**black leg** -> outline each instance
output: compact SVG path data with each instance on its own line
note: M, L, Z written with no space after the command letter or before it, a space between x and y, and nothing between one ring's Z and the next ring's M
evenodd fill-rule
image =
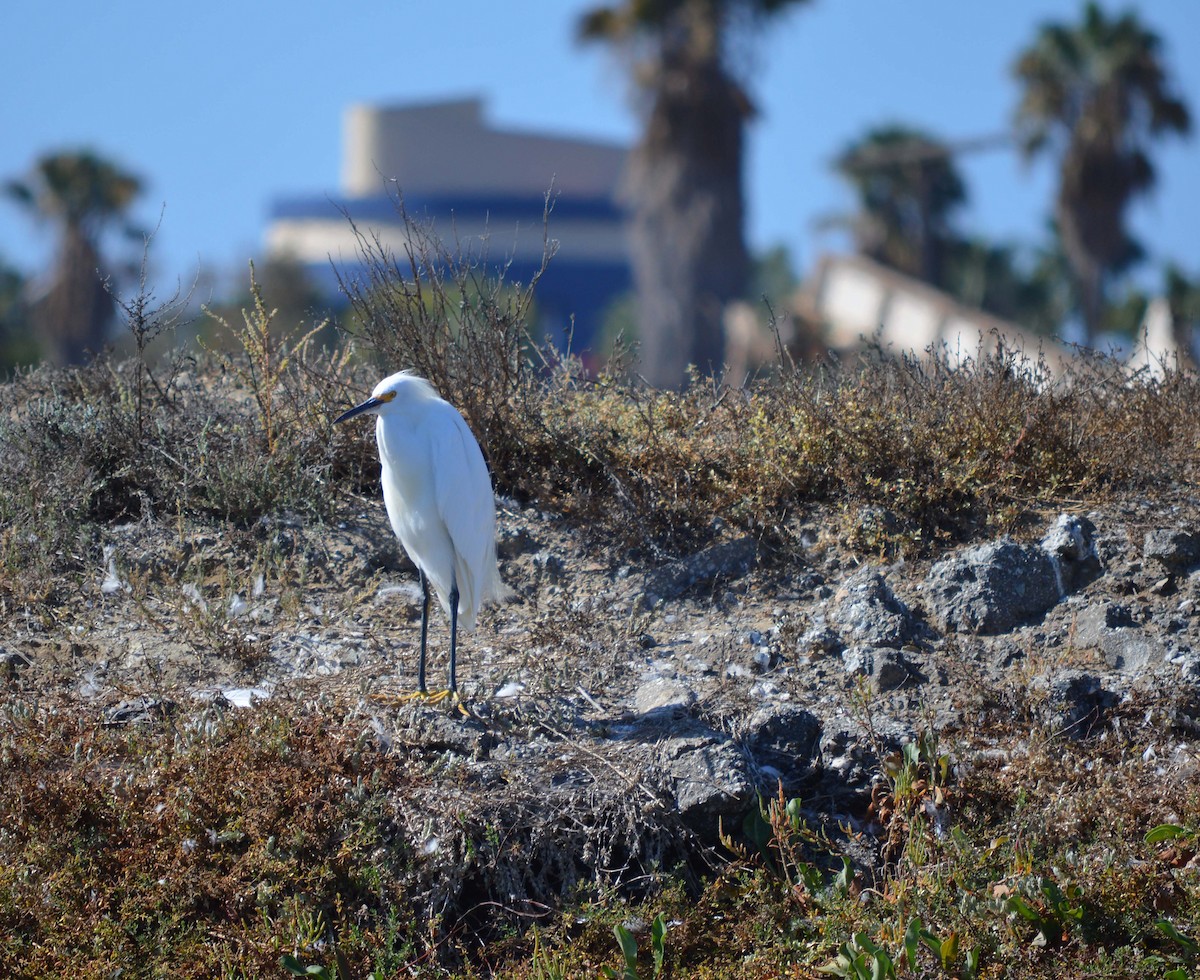
M419 570L419 578L422 595L422 610L420 648L418 671L418 691L422 694L426 693L425 670L429 606L429 591L427 579L423 571Z
M453 694L457 694L456 673L456 651L458 607L460 595L456 582L453 582L449 596L451 625L450 632L449 679L449 691Z

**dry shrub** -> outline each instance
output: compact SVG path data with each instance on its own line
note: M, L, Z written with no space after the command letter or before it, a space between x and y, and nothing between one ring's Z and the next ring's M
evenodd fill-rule
M20 710L12 704L0 719L0 819L5 829L0 838L0 949L31 976L67 975L104 966L107 971L168 972L173 976L266 975L276 972L280 953L346 933L341 948L358 975L365 975L380 951L411 941L408 913L396 914L409 855L391 845L385 797L407 783L394 761L362 742L351 726L330 724L311 714L297 719L270 712L182 719L180 730L105 728L75 711Z
M402 255L398 256L380 237L351 223L358 243L359 260L356 272L338 271L339 284L352 303L346 331L372 353L381 377L405 368L430 381L438 392L461 411L493 465L505 470L516 463L512 453L519 450L506 437L512 414L523 406L538 360L526 328L534 313L534 291L552 256L555 245L546 238L541 268L528 283L506 281L508 265L490 257L486 238L477 252L443 243L429 226L409 216L400 197L393 201L404 229ZM549 200L544 219L549 221Z
M384 975L423 962L448 967L477 952L487 940L549 915L552 908L602 887L611 894L645 895L672 870L681 876L699 851L675 814L631 796L622 784L598 785L591 796L551 785L519 786L467 768L452 780L431 781L431 766L442 754L417 740L398 751L381 748L361 716L335 721L299 704L277 703L250 711L194 710L167 715L153 726L106 726L87 709L12 701L0 715L0 953L38 977L98 968L179 976L270 975L284 952L327 964L336 956L355 976Z
M654 391L606 377L593 382L563 368L545 382L539 400L511 418L510 438L520 446L518 469L497 474L503 486L569 514L610 540L656 553L693 549L724 523L783 545L790 540L795 516L831 506L847 512L876 507L885 513L874 537L852 541L863 548L916 553L984 533L1012 530L1024 511L1135 489L1165 488L1193 478L1200 424L1193 407L1200 392L1195 375L1170 373L1158 383L1131 382L1119 364L1102 357L1082 358L1055 381L1042 363L1029 365L1019 353L1001 349L952 366L946 357L865 360L854 366L831 364L780 373L743 391L696 383L684 393Z

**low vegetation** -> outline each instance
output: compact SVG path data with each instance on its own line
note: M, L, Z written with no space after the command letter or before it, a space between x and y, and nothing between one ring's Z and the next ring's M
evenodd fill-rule
M584 888L560 906L515 913L500 895L474 895L471 908L439 906L395 820L408 798L435 778L429 762L389 752L358 709L315 696L277 698L248 712L165 702L138 723L115 721L76 693L36 689L13 653L0 664L0 956L16 976L270 976L647 977L1134 976L1178 980L1200 969L1200 790L1157 782L1143 765L1133 702L1129 725L1101 741L1056 741L1029 719L1015 691L975 729L943 742L930 730L896 755L879 746L877 790L856 828L828 828L803 799L768 798L726 837L705 878L670 874L651 893ZM786 571L804 522L816 511L834 514L847 546L864 555L924 557L947 545L1023 528L1038 509L1126 495L1169 495L1196 479L1200 392L1195 375L1169 368L1161 379L1131 379L1109 359L1080 360L1062 377L1016 351L985 350L961 365L936 352L922 359L874 356L813 366L781 363L743 390L700 378L684 393L648 390L617 356L602 377L586 377L568 353L539 349L526 335L535 285L498 281L426 240L399 265L367 239L368 279L347 285L354 311L336 350L317 346L313 325L278 324L257 287L243 321L213 324L223 341L150 363L145 356L22 373L0 388L0 608L7 623L67 649L92 616L87 607L108 530L126 524L151 526L169 546L156 565L131 571L138 602L190 576L188 542L197 528L220 529L258 572L287 574L298 609L312 572L264 554L263 521L318 528L338 522L378 478L369 426L333 428L331 420L388 369L407 364L432 377L479 433L501 493L563 516L601 561L654 563L694 550L731 530L757 537L769 562ZM123 304L132 337L155 337L174 312L143 297ZM467 811L454 815L479 855L497 846L494 827ZM223 639L192 614L179 629L215 650ZM1194 739L1183 714L1159 730ZM862 847L879 851L883 872L861 866Z

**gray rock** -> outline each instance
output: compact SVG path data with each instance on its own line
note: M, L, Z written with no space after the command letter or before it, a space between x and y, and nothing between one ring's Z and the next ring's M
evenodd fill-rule
M1133 676L1142 676L1153 670L1165 660L1166 652L1164 645L1157 639L1139 629L1117 629L1104 638L1101 647L1106 664L1111 668Z
M1096 649L1100 651L1106 663L1110 668L1132 675L1139 675L1153 669L1164 661L1166 652L1162 642L1137 625L1127 607L1116 603L1107 602L1088 607L1076 617L1074 641L1075 646L1085 649Z
M1098 646L1105 632L1113 629L1136 626L1135 621L1128 607L1114 602L1102 602L1088 607L1077 614L1075 621L1075 642L1077 646L1091 647Z
M1147 532L1144 539L1143 556L1147 561L1156 561L1168 572L1173 574L1182 572L1200 563L1200 535L1185 529L1161 529Z
M666 790L675 801L679 813L685 824L707 842L716 843L720 825L737 827L757 792L746 757L732 740L716 732L686 737L669 739L660 746L660 771Z
M725 581L740 578L753 569L757 558L757 545L752 537L745 537L713 545L687 558L658 569L646 578L642 600L647 607L653 607L661 601L678 598L696 585L721 580Z
M943 631L1000 634L1046 611L1061 599L1060 573L1053 558L1040 546L1024 546L1006 537L998 541L964 550L934 565L926 579L925 587L932 616Z
M1071 593L1100 577L1103 572L1103 567L1097 552L1095 526L1088 518L1062 513L1041 541L1041 548L1056 562L1060 578L1060 592L1064 594Z
M844 643L836 631L824 624L817 624L806 630L798 639L796 645L797 652L802 655L815 656L836 653L843 649Z
M1176 658L1175 665L1178 669L1181 677L1185 682L1200 686L1200 654L1189 652Z
M497 531L496 549L498 557L505 559L512 559L538 550L539 544L527 527L511 527L503 525Z
M870 792L870 786L878 777L880 762L877 751L887 752L899 748L903 741L913 737L913 728L883 716L877 720L879 726L870 734L857 722L845 717L830 719L825 722L820 747L820 756L823 773L820 790L836 797Z
M0 647L0 677L11 679L16 676L17 672L31 666L32 662L27 656L17 651L10 651L5 648Z
M533 555L532 562L535 570L547 583L560 584L565 578L567 567L563 557L548 550L543 550Z
M850 576L836 592L828 619L839 631L849 645L900 647L914 639L918 631L916 621L907 606L896 597L882 576L868 566Z
M496 736L483 721L454 714L418 703L400 709L400 715L404 720L403 730L396 733L395 744L404 746L406 752L438 758L448 755L478 761L486 760L497 743Z
M106 725L114 726L151 724L164 720L172 715L178 710L178 706L173 700L156 698L146 695L141 695L120 703L106 710L104 716Z
M819 750L822 728L819 719L808 711L793 705L782 704L765 706L759 709L749 718L743 742L764 779L763 792L773 791L779 780L783 781L786 793L794 793L796 784L810 776Z
M872 690L877 693L893 690L906 684L921 679L919 674L915 672L901 651L894 649L858 646L846 649L842 654L843 663L847 672L860 674L869 678Z
M644 715L654 712L676 711L683 712L696 701L696 695L689 687L679 680L662 676L655 676L642 683L634 694L633 701L634 710L637 714Z
M1101 678L1087 671L1065 670L1052 676L1042 675L1034 678L1030 685L1032 689L1043 691L1047 696L1044 714L1047 722L1057 732L1065 733L1075 738L1086 738L1095 733L1106 722L1108 711L1120 701L1119 695L1105 687Z

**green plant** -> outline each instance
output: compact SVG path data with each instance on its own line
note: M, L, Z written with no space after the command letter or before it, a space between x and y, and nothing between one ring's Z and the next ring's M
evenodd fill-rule
M622 923L618 923L613 929L624 959L624 970L619 973L610 967L601 967L602 974L610 980L639 980L637 942L631 931ZM664 916L660 913L653 921L650 928L651 948L653 964L653 976L658 977L664 969L665 955L665 940L667 928Z
M1008 896L1004 902L1004 908L1014 918L1019 918L1031 924L1037 930L1032 943L1038 947L1063 941L1069 929L1078 928L1083 921L1082 888L1076 884L1068 884L1064 890L1052 879L1037 876L1031 881L1022 883L1023 894L1019 893Z
M301 961L291 954L284 954L280 960L280 965L290 974L294 976L311 977L315 980L337 980L338 974L336 970L332 972L324 966L310 964L306 966Z
M1145 834L1144 839L1145 843L1152 845L1172 841L1177 841L1187 846L1195 847L1200 838L1200 832L1196 828L1175 824L1159 824Z
M762 862L776 877L785 882L797 897L823 898L830 889L836 896L845 896L850 890L853 880L853 868L848 858L840 852L824 831L812 828L803 815L803 801L799 797L787 799L780 782L777 796L764 800L760 795L757 807L751 810L743 820L743 834L754 848L753 856ZM727 849L744 859L751 857L745 848L722 830L720 840ZM830 877L809 855L841 860L842 868Z
M284 954L280 959L280 966L289 974L293 976L308 977L314 980L347 980L352 974L346 961L339 951L335 951L335 965L333 969L317 964L304 964L299 958L290 954ZM365 980L374 980L376 974L373 972L366 975Z
M837 956L829 963L819 968L819 972L854 980L891 980L897 976L894 962L883 948L873 943L865 933L859 932L839 948Z
M1164 972L1164 980L1188 980L1193 975L1188 965L1193 966L1200 957L1200 944L1180 931L1173 923L1163 917L1154 922L1156 929L1169 939L1174 946L1168 958L1172 963L1181 964Z
M925 927L919 918L913 917L909 922L904 934L904 956L909 970L917 970L918 953L921 946L926 947L933 955L943 971L950 973L956 973L960 980L973 980L978 976L979 958L980 954L977 948L964 953L961 968L958 967L959 951L959 938L957 933L953 932L946 938L942 939Z
M569 980L568 967L561 958L555 956L542 948L540 933L535 927L533 931L534 941L530 971L530 980Z

